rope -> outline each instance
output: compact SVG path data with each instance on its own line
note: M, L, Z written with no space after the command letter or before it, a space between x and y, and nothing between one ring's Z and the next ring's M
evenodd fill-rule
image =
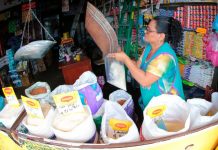
M29 9L27 14L24 26L22 33L21 42L20 48L21 46L22 48L24 36L24 33L26 29L27 22L29 18L30 13L30 9ZM29 38L29 37L28 36L28 38Z
M49 36L55 43L57 41L52 37L48 31L42 24L33 11L32 12L31 5L31 0L29 0L29 9L26 17L24 26L22 34L20 47L22 47L23 43L24 35L24 33L26 29L27 21L28 23L28 44L29 42L29 23L31 12L32 14L38 22L40 25Z
M31 11L31 12L35 18L44 30L49 36L52 40L56 42L55 40L50 34L47 30L42 24L37 17L33 11Z

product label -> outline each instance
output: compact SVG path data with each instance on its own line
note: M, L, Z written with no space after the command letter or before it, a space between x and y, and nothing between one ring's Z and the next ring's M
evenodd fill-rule
M147 115L151 117L152 118L153 118L157 117L162 116L166 109L166 105L162 105L153 107L147 109Z
M78 91L71 91L73 92L64 93L56 95L53 96L53 98L56 104L57 108L59 112L59 113L64 114L79 112L84 112L84 109L82 104L80 98Z
M20 105L15 93L12 87L4 87L6 88L2 88L4 94L7 101L9 105L11 105L15 107L19 107Z
M32 117L33 118L45 119L44 118L44 116L39 102L36 100L23 96L21 96L21 98L23 102L24 106L28 116Z
M128 132L128 131L132 124L132 122L127 120L120 120L112 118L112 119L109 120L109 124L112 128L114 130L124 131Z
M117 139L121 137L126 135L128 133L129 129L132 125L132 122L127 120L121 120L113 118L112 117L109 121L108 135L108 137L115 139Z

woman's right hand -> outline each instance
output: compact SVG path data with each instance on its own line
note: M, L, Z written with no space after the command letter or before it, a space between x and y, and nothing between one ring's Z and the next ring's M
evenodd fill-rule
M118 50L118 52L114 53L110 53L109 52L108 57L116 59L116 60L121 62L124 63L126 62L124 61L126 61L128 57L121 49L120 47Z

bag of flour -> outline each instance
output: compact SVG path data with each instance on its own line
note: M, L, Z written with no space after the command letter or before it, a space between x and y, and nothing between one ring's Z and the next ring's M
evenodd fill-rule
M2 110L0 112L0 121L6 128L10 129L18 117L24 109L23 105L21 105L18 107L14 107L8 104L6 104Z
M54 133L51 128L51 123L55 113L54 112L54 108L47 103L43 103L42 105L41 103L41 108L43 113L44 119L38 118L34 118L27 115L24 119L23 122L24 126L28 129L31 134L39 136L39 137L48 138L52 137L54 134Z
M26 96L32 99L34 99L38 100L43 103L43 102L52 103L52 99L51 101L49 94L50 96L51 89L50 91L50 86L45 82L36 82L36 83L29 87L30 88L25 89L25 92Z
M134 103L131 95L126 92L127 91L121 90L117 90L113 92L109 95L109 100L112 101L119 103L126 112L131 118L133 117L134 109Z
M141 129L141 139L144 140L144 139L149 140L173 135L188 131L190 126L190 108L184 100L179 97L180 96L174 95L162 94L162 95L155 97L153 97L143 112L144 118Z
M101 135L104 142L105 143L120 143L135 142L140 140L138 130L135 124L132 119L128 116L124 110L118 103L110 101L107 101L105 104L105 112L102 119L101 131Z
M54 132L57 138L57 139L74 142L81 142L81 143L90 141L96 134L96 127L94 122L92 116L91 112L88 106L84 106L84 110L86 111L79 113L72 113L66 114L64 115L59 113L56 108L54 120L53 118L52 122L52 129Z
M103 103L104 102L103 95L102 91L97 81L97 76L96 78L95 74L90 71L87 71L83 73L79 78L73 85L74 90L80 91L79 92L79 93L82 103L88 105L90 108L93 115L96 113Z
M44 57L47 53L54 45L57 42L46 40L37 40L39 41L34 41L26 45L19 48L16 52L14 56L14 58L16 61L25 60L40 59Z
M211 124L209 123L213 123L217 121L218 121L218 111L214 111L213 108L216 104L209 102L203 99L198 98L194 98L192 99L188 99L187 102L188 104L191 108L191 113L190 111L191 119L191 123L190 128L191 130L194 129L202 127Z

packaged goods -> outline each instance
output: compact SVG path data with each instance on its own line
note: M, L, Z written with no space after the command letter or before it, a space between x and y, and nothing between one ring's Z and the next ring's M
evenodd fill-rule
M134 122L133 121L127 114L124 110L117 102L116 102L109 101L105 102L105 111L102 120L101 131L101 135L104 142L105 143L121 143L134 142L139 141L139 135L138 130Z

